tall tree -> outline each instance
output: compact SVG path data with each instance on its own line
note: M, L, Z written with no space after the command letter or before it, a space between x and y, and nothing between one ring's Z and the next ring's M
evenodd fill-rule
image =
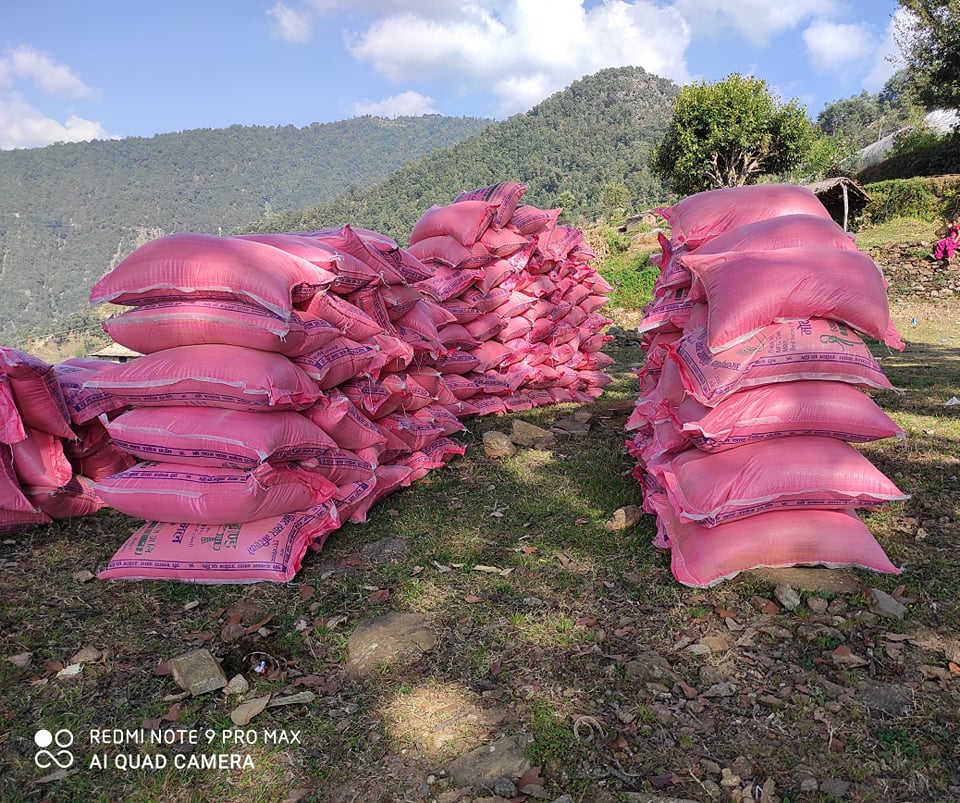
M894 32L894 38L904 55L910 86L915 97L928 108L960 108L960 0L899 0L899 5L909 13L898 18Z
M768 91L765 81L733 73L724 80L713 84L697 83L682 88L676 99L666 135L654 152L652 169L679 194L689 194L707 189L755 183L763 175L781 173L800 164L814 142L815 130L803 106L792 100L784 105Z

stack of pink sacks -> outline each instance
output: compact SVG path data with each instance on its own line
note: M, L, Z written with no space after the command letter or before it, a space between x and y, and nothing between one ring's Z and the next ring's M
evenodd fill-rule
M600 329L610 321L596 313L610 287L585 263L592 253L575 234L555 225L557 210L537 214L536 233L511 231L522 185L513 185L512 200L486 200L483 230L492 228L498 212L512 265L487 256L476 269L420 257L381 233L349 226L313 232L241 235L223 238L194 234L171 235L144 245L116 266L91 291L91 303L113 302L129 308L103 323L112 339L147 356L92 373L73 395L80 424L102 423L112 444L137 460L133 467L97 481L95 489L111 507L147 522L122 546L101 578L163 577L198 582L246 582L291 579L308 547L319 548L329 533L346 521L362 522L375 501L465 452L452 438L468 416L596 397L607 381ZM500 310L506 299L536 281L542 288L538 297L526 292L516 315L542 301L536 339L517 333L509 344L492 340L512 322ZM465 301L469 293L487 298L509 282L485 313ZM472 205L464 202L449 219L468 214ZM551 231L565 240L552 244Z
M68 406L60 387L56 367L16 349L0 347L0 534L10 534L57 520L90 515L103 507L104 503L92 489L91 482L99 466L113 473L119 467L116 462L106 466L102 456L85 449L83 435L74 431Z
M863 389L892 387L861 335L901 350L904 345L890 319L885 281L877 265L857 247L807 187L773 184L719 189L690 196L658 211L670 224L671 238L661 238L662 253L653 258L662 270L640 327L646 359L638 374L641 389L626 430L633 434L626 447L638 462L635 474L644 492L644 509L658 517L657 547L670 549L673 576L682 584L704 588L751 568L803 565L854 566L889 573L898 572L855 511L909 498L851 445L904 434Z
M437 337L448 352L435 366L444 373L443 382L461 403L465 415L523 411L536 406L567 402L588 402L598 397L611 378L603 371L613 360L600 350L612 337L601 332L611 321L597 311L606 303L611 287L589 263L596 256L579 229L557 224L560 209L543 210L519 203L527 186L514 182L503 182L460 194L451 204L428 208L411 230L409 250L436 271L431 279L417 286L451 316L438 324Z

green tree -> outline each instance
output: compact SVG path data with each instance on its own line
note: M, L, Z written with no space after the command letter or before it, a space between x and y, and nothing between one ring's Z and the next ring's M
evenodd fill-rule
M696 83L680 89L666 135L654 151L652 169L678 194L689 194L708 189L754 183L765 174L779 174L798 166L807 154L815 137L815 130L803 106L792 100L784 105L768 91L765 81L733 73L723 81L711 84Z
M843 134L860 140L861 132L880 117L880 110L877 97L864 91L857 96L836 101L827 105L818 115L816 121L817 126L827 135L832 136Z
M797 172L799 180L809 181L837 177L848 173L847 166L850 160L857 153L857 145L853 138L841 132L831 137L822 133L816 137L802 165Z
M630 203L630 192L623 182L617 181L612 181L604 185L601 191L601 203L604 209L608 211L622 211L629 207Z
M960 0L899 0L899 6L909 13L899 18L895 26L894 37L904 56L909 86L916 99L928 108L960 108Z

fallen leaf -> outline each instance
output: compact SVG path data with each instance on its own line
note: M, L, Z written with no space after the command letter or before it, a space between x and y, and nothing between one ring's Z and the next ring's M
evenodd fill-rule
M189 611L199 607L200 603L199 600L193 600L184 604L183 609L185 611Z
M88 570L80 570L75 572L71 575L74 580L81 583L85 583L90 581L94 579L95 575Z
M464 601L469 604L473 604L481 602L482 598L473 594L468 594L464 597Z
M32 783L37 784L44 784L62 780L79 771L75 769L58 769L49 774L37 779L33 780Z
M272 698L268 695L266 696L252 699L241 704L231 712L230 717L236 726L242 727L248 724L255 717L265 709Z
M103 656L102 651L90 646L83 646L70 660L70 664L85 663L89 663L99 661Z
M517 788L522 791L523 787L531 785L538 786L544 786L546 782L541 776L539 771L541 767L535 766L527 770L518 780L516 784Z
M57 673L56 677L61 678L68 678L75 677L81 674L84 666L80 663L75 663L65 667L59 671Z
M441 573L449 572L452 570L450 566L448 566L441 564L436 561L432 561L432 563L437 570Z
M301 600L305 601L311 599L315 594L315 587L310 585L304 585L300 587L300 594Z
M500 568L492 566L478 564L473 567L474 571L499 574L503 571Z
M163 720L173 722L179 722L183 713L182 705L178 702L171 706L165 714L160 718Z
M381 603L389 599L390 595L389 589L378 589L367 597L367 602L373 604Z
M12 656L8 656L6 660L19 668L25 668L30 665L33 656L33 652L24 652Z
M249 626L246 630L246 635L249 635L253 633L258 632L262 627L268 623L274 618L274 614L270 614L263 619L256 623Z
M160 729L162 725L162 718L157 718L155 719L146 719L141 722L141 728L146 731L156 731Z

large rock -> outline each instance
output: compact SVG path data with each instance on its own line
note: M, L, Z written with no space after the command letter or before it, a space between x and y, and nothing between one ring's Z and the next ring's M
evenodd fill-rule
M516 453L516 446L507 434L495 430L491 430L483 433L483 445L486 456L493 459L503 459L511 457Z
M357 625L348 643L346 666L348 674L360 678L368 677L380 666L393 663L414 664L437 645L438 638L427 617L413 613L391 612L384 615L367 620Z
M511 437L512 442L517 445L542 450L550 450L556 446L556 437L551 431L522 420L518 419L513 422Z
M490 787L500 778L518 779L529 769L531 765L525 754L525 749L532 742L532 737L520 735L505 737L472 750L458 758L447 767L448 773L456 782L466 786L482 787Z

